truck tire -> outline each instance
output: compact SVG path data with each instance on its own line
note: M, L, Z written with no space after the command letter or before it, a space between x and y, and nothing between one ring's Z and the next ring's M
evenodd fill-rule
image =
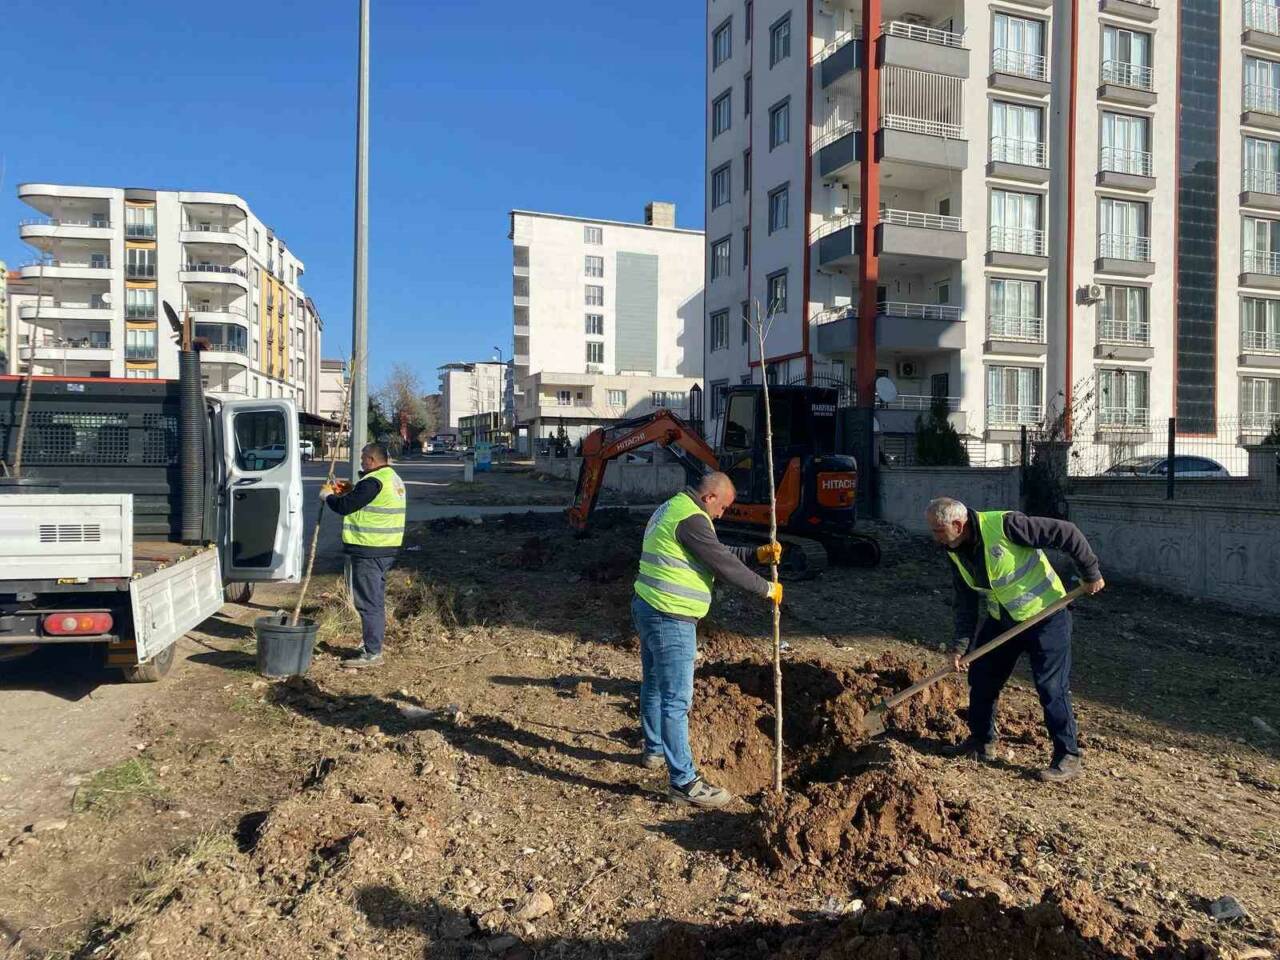
M126 681L132 683L144 683L157 682L164 678L170 671L176 658L176 642L148 662L122 668Z
M231 582L224 585L224 600L232 603L247 604L252 598L254 586L253 582Z

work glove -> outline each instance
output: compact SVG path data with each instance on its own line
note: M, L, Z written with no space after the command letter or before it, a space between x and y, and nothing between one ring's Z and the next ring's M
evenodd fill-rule
M330 483L326 482L320 487L319 498L322 502L326 501L329 496L333 495L337 492Z
M758 547L756 551L756 560L760 565L777 564L780 562L782 554L782 547L780 543L772 542Z
M783 598L783 588L781 582L770 582L768 591L766 595L768 599L776 605L780 606Z

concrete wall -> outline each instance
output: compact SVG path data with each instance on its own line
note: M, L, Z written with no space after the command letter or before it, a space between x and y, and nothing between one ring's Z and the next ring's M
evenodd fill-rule
M914 532L928 533L924 511L929 501L938 496L951 496L976 509L1020 509L1019 470L1015 468L914 467L910 468L886 468L878 471L880 518Z
M651 497L654 502L663 501L686 486L684 470L678 464L666 463L621 463L613 462L605 469L604 488L630 495ZM552 476L576 481L582 458L559 459L539 456L535 460L535 472Z
M1219 479L1185 479L1175 481L1175 500L1234 502L1253 501L1269 493L1259 481L1245 478L1223 478ZM1073 495L1165 500L1166 495L1166 481L1162 478L1088 477L1074 477L1069 481Z
M1099 557L1104 575L1124 576L1191 597L1218 601L1244 610L1280 612L1280 503L1253 505L1219 502L1157 501L1146 503L1140 498L1070 496L1070 518L1083 530Z

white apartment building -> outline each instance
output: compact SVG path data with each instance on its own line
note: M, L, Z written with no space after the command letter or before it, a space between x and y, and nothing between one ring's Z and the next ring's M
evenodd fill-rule
M749 301L777 307L766 356L769 378L781 382L837 380L870 393L876 376L893 379L899 397L877 415L883 431L910 430L917 412L942 397L957 428L990 460L1010 456L1020 429L1069 408L1075 440L1097 443L1112 460L1164 436L1167 418L1177 416L1180 432L1237 443L1263 432L1280 412L1280 8L1274 0L1106 0L1088 6L1053 0L707 0L707 335L705 369L712 414L720 414L719 389L746 377L757 360L739 318Z
M346 361L339 359L323 359L319 362L317 416L343 425L351 417L348 409L344 414L344 406L349 405L346 399L347 379Z
M674 204L656 202L647 205L643 224L516 210L511 212L509 237L513 243L514 403L517 426L523 438L553 438L562 427L574 441L598 426L666 406L686 413L688 391L702 374L704 233L677 228Z
M303 411L314 412L318 396L321 319L301 288L304 266L270 227L259 221L243 199L233 194L27 183L18 187L18 197L40 214L19 224L20 237L41 255L18 270L29 291L11 314L8 355L11 372L24 372L30 360L37 375L172 379L178 376L178 348L160 304L167 300L180 313L190 310L195 336L207 343L201 359L206 389L213 394L295 398Z
M441 400L441 413L444 428L456 431L461 425L461 418L486 413L503 413L505 403L508 365L500 361L479 361L475 362L456 362L445 364L438 368Z

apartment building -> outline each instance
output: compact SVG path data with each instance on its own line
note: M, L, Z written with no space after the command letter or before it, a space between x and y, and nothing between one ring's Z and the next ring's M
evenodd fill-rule
M202 360L206 390L215 395L295 398L300 408L313 413L318 397L321 322L301 287L304 265L275 233L254 214L244 200L234 194L28 183L18 186L18 197L40 214L19 224L19 233L40 255L17 272L33 292L25 294L9 333L10 371L23 373L32 361L37 375L176 379L179 350L160 305L167 300L179 312L190 312L196 337L206 342Z
M445 364L438 368L440 386L442 427L456 432L461 426L462 418L487 413L503 413L506 390L508 364L501 361L480 361L476 362L456 362Z
M509 236L513 244L514 404L519 441L556 436L562 427L573 441L600 425L649 412L657 405L686 411L688 391L702 376L704 233L677 227L675 205L658 202L647 204L643 224L516 210L511 212Z
M8 327L8 316L9 312L8 295L9 271L5 262L0 259L0 370L7 371ZM19 279L15 276L15 280Z
M346 403L347 376L346 361L339 359L322 359L318 365L318 373L316 414L325 419L341 424L345 423L349 418L349 410L344 414L344 407Z
M720 415L722 389L759 365L740 316L754 302L775 313L764 360L771 381L835 381L867 396L880 376L894 381L897 397L877 414L883 431L910 430L914 416L938 399L974 449L993 460L1011 456L1020 429L1069 408L1076 441L1093 441L1115 460L1162 435L1171 415L1185 433L1244 443L1280 414L1280 7L1267 0L1100 0L1094 8L1053 0L707 0L707 377L711 414Z

